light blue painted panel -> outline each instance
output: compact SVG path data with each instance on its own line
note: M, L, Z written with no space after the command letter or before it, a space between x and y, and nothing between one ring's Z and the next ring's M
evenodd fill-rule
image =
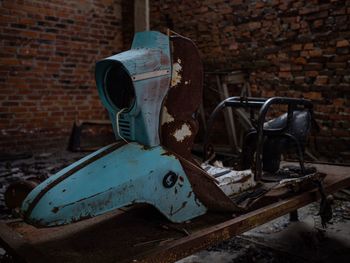
M70 223L85 218L99 215L133 203L147 203L154 206L172 222L182 222L206 213L206 207L196 198L189 181L179 161L173 156L160 147L145 150L142 145L135 143L129 143L82 168L49 190L39 201L27 219L31 222L44 226L50 226ZM37 194L49 184L44 182L32 191L24 202L22 209L24 213ZM163 178L170 170L178 175L178 179L173 187L167 188L163 186ZM76 163L48 179L55 180L76 165ZM85 160L97 154L95 153L85 158Z
M119 134L129 141L136 141L148 146L156 146L160 144L159 133L159 122L161 111L161 106L170 86L171 72L171 61L169 37L158 32L150 31L136 33L131 50L112 56L100 61L96 65L96 82L101 100L103 104L109 112L110 117L116 137L119 138ZM105 95L104 90L105 73L112 64L122 65L122 67L131 77L136 75L155 72L163 69L167 72L160 76L134 81L133 82L136 98L136 100L129 112L120 114L130 126L130 131L125 135L121 130L117 131L116 118L117 112L121 110L110 103ZM124 88L121 86L114 87L118 89Z

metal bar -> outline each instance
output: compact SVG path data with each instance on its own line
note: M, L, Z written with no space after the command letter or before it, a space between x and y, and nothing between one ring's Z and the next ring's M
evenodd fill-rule
M224 100L220 103L217 106L211 114L209 118L207 126L207 130L204 136L204 153L207 153L206 148L208 145L209 140L213 124L219 112L226 107L233 107L242 108L246 107L251 108L260 108L258 123L258 135L257 137L258 139L256 155L256 180L259 180L261 177L261 165L260 161L262 160L262 145L263 135L265 131L263 127L266 116L269 109L271 105L276 104L291 105L295 106L297 105L301 105L312 110L313 105L310 100L303 99L287 98L282 97L262 98L249 97L245 98L234 96L236 97L231 97ZM269 132L279 132L279 129L270 129ZM204 156L204 161L206 160L207 156Z
M234 107L251 108L261 108L264 104L264 102L262 101L243 101L229 100L225 102L225 106L228 107Z
M291 211L289 214L289 221L291 222L295 222L299 221L298 210L293 210L295 211Z
M237 141L234 134L234 124L232 124L230 119L233 118L232 109L230 113L227 109L227 111L224 111L224 117L226 129L228 137L228 140L231 147L231 149L235 149L237 146ZM221 83L221 79L219 75L217 75L216 78L218 88L220 99L221 101L226 100L228 96L225 94L225 91L223 86ZM227 85L226 87L226 92L227 94Z
M201 119L203 126L204 132L208 131L207 130L207 124L206 122L205 111L203 103L202 102L199 108L199 114L200 112Z
M257 145L255 159L256 168L255 171L255 180L258 181L261 179L262 173L262 162L261 164L262 159L263 145L264 131L265 133L264 127L264 123L266 119L266 116L269 110L270 106L275 104L284 105L288 105L288 115L290 112L291 106L302 105L312 111L313 106L310 100L302 99L289 98L279 97L273 97L268 99L261 108L259 114L257 128ZM283 131L284 127L280 130Z
M132 80L135 81L145 80L146 79L158 77L166 75L169 73L169 70L159 70L157 71L153 71L140 74L134 75L132 76Z
M239 144L238 144L236 131L232 108L228 108L227 111L229 125L230 131L232 135L234 143L235 149L240 152L241 151L240 146ZM228 98L229 96L228 88L226 83L225 81L222 85L222 88L225 98Z

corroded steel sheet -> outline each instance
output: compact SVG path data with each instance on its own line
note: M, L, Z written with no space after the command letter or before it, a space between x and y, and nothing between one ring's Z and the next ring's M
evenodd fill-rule
M198 121L196 120L195 115L202 101L203 77L203 70L201 61L198 50L191 40L180 36L171 36L172 50L172 58L173 62L172 69L172 78L170 88L163 104L163 108L161 126L161 138L162 144L181 156L192 159L191 155L191 151L198 129Z

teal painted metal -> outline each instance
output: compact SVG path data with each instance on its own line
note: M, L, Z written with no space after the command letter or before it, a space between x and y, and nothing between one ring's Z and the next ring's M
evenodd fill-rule
M160 146L145 150L142 145L135 143L129 143L115 150L85 166L46 192L28 216L27 220L32 223L43 226L51 226L65 224L102 214L133 203L147 203L152 205L173 222L182 222L206 213L206 209L195 196L185 173L176 157L168 153ZM98 153L93 153L51 177L33 190L25 200L23 206L23 211L28 210L30 204L40 192L45 190L50 184L75 167L94 157ZM166 188L163 183L164 176L170 171L175 173L178 177L174 186ZM99 153L108 148L108 147L98 151Z
M122 135L126 140L136 141L148 146L156 146L160 144L159 135L159 118L163 100L168 91L171 77L171 63L169 37L158 32L151 31L136 33L131 49L127 51L107 58L100 61L96 64L96 82L101 100L108 111L117 139ZM117 66L126 71L132 81L135 94L135 101L131 108L126 110L120 114L119 122L125 125L127 131L117 130L116 119L116 114L122 109L113 104L109 98L105 88L106 81L105 78L107 71L113 66ZM122 85L114 87L117 89L123 89Z
M163 101L169 89L171 76L171 63L169 37L157 32L144 32L136 34L131 50L121 53L98 62L96 66L96 81L100 97L110 116L116 136L120 134L130 142L124 146L116 145L109 146L95 152L71 165L49 178L33 190L27 197L22 206L22 211L26 221L41 226L49 226L60 225L99 215L135 203L147 203L152 205L173 222L182 222L203 214L208 210L198 199L194 193L188 178L179 160L160 146L159 131L159 122ZM117 107L107 90L106 83L107 74L113 67L117 67L116 76L120 73L132 84L135 96L132 106L125 110ZM124 89L123 82L117 79L115 89ZM123 127L124 131L116 129L119 125ZM129 129L124 134L125 126Z

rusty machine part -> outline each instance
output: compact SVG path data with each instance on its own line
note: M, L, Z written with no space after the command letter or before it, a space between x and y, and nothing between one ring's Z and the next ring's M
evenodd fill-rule
M296 106L312 107L311 101L289 98L272 98L268 99L250 98L228 98L216 108L209 121L209 130L216 113L224 107L243 106L261 108L256 130L257 135L256 170L243 173L231 172L228 177L224 174L218 178L206 172L191 156L194 139L198 131L197 112L201 103L203 87L203 70L198 50L191 40L177 35L169 37L158 32L147 31L136 33L131 49L97 62L96 67L96 82L101 101L108 111L116 138L121 142L107 146L78 161L54 175L31 191L23 203L22 212L26 221L38 226L56 226L70 223L100 215L125 206L137 203L147 203L152 205L171 221L177 223L186 221L204 214L208 211L242 212L249 208L250 203L241 206L231 197L253 187L253 193L249 196L253 202L265 195L272 187L254 189L261 180L261 167L259 167L264 136L270 131L263 126L268 109L273 104L288 104L288 109L285 124L271 129L272 133L283 133L290 123ZM286 184L296 184L292 181Z
M221 102L214 110L210 116L208 123L208 128L204 140L204 153L206 153L210 138L211 128L218 114L226 107L235 108L242 108L249 109L250 113L250 119L253 129L247 133L242 149L243 161L243 169L255 167L255 179L258 181L262 179L264 170L274 173L278 171L280 162L280 156L283 149L278 149L290 147L293 143L297 150L296 152L299 159L301 174L305 176L304 157L304 144L310 130L313 112L313 105L311 100L282 97L263 98L247 97L230 97ZM266 117L272 105L286 105L288 108L286 113L277 118L267 122ZM256 120L255 118L255 110L260 111Z
M97 62L96 67L96 81L101 101L108 111L115 135L118 140L126 143L107 146L78 161L54 175L33 190L23 202L22 209L25 220L37 226L53 226L67 224L99 215L136 203L145 203L153 205L172 222L183 222L204 214L209 210L232 212L241 211L230 198L220 188L216 180L204 171L191 157L191 150L198 127L196 114L201 102L203 70L198 50L192 41L180 36L167 36L158 32L148 31L136 33L131 49Z
M24 200L31 191L37 186L41 183L41 180L37 178L29 178L31 179L24 180L20 180L16 182L11 183L7 188L4 194L4 199L6 206L10 209L16 209L20 208Z
M323 227L332 219L332 208L324 193L322 181L326 175L318 173L316 169L312 167L305 168L304 161L305 143L315 122L313 118L313 105L310 100L284 97L261 98L247 97L231 97L222 101L214 110L210 116L207 130L204 140L204 151L205 155L210 147L209 140L212 126L219 112L228 107L236 109L243 108L250 110L250 120L253 128L246 135L243 143L242 152L242 168L254 170L254 180L262 185L253 191L247 191L240 194L234 198L236 204L247 203L243 206L248 209L252 208L256 202L258 204L262 196L269 192L283 187L287 190L291 190L295 192L299 192L307 190L311 188L317 187L320 193L321 198L320 213ZM294 149L299 161L299 167L281 167L281 155L289 149ZM287 106L287 112L274 119L267 121L267 116L269 111L273 105L283 105ZM275 186L266 187L265 182L271 182L275 182ZM255 110L259 111L257 118L255 120ZM206 160L210 156L204 156Z
M164 101L161 125L161 140L163 145L174 152L179 159L188 176L194 191L200 200L204 202L208 209L216 211L241 211L216 185L214 178L210 176L194 163L191 152L199 127L197 118L193 116L197 113L202 100L203 88L203 69L200 56L197 47L190 39L175 35L170 38L173 46L173 74L170 89Z

